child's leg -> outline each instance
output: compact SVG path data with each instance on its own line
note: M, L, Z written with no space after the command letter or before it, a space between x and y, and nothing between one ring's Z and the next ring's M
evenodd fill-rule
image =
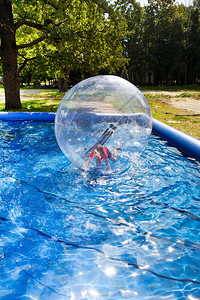
M119 150L123 150L120 148L115 146L114 149L113 154L108 158L113 162L115 162L117 159L117 151Z
M96 166L99 167L102 165L102 160L97 160L96 158Z

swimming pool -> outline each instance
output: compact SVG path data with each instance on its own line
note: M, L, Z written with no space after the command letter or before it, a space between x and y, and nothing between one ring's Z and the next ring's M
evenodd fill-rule
M23 122L0 122L1 135L0 144L1 179L0 194L0 299L147 299L200 299L200 215L199 211L200 189L199 162L187 159L175 148L169 147L167 143L152 135L148 145L140 160L132 165L126 172L119 174L102 175L96 172L86 173L74 168L60 150L56 142L52 123Z

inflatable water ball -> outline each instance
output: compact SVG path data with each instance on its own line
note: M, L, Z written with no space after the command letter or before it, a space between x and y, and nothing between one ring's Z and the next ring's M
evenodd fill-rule
M108 148L112 154L114 147L122 148L117 153L117 162L109 162L112 170L119 171L127 169L134 160L138 158L145 148L152 130L152 118L150 108L142 92L132 84L126 80L120 77L111 75L102 75L89 78L78 83L65 94L57 110L55 121L55 133L58 145L70 161L78 167L83 169L90 154L94 149L96 145L101 145ZM88 170L96 168L96 160L92 158ZM101 168L105 168L105 161L103 161Z

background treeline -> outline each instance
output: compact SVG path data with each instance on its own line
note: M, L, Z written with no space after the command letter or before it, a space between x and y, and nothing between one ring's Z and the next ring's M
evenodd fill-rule
M148 5L143 8L138 4L133 1L119 1L119 5L124 3L122 10L128 23L128 29L132 32L123 41L124 55L130 59L129 64L127 68L129 80L138 84L148 84L159 85L163 84L167 85L199 83L200 77L200 1L194 1L192 5L188 7L169 0L149 0Z
M143 7L134 0L118 0L114 1L104 0L55 0L26 0L22 1L12 0L2 0L0 12L1 36L0 52L1 56L0 76L4 76L5 88L9 91L11 84L10 80L12 72L18 82L20 76L20 84L43 83L54 85L59 85L59 89L64 91L69 87L82 79L93 75L110 73L123 76L136 85L179 85L199 83L200 77L200 0L195 0L189 7L178 3L173 0L149 0L147 5ZM15 64L17 56L17 70ZM10 17L5 19L6 14Z

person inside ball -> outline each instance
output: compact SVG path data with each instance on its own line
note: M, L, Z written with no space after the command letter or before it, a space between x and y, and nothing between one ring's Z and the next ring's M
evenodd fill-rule
M120 148L115 146L114 149L113 153L111 153L107 147L103 147L103 146L99 144L94 149L90 154L85 166L84 170L87 171L89 164L93 157L96 161L96 166L99 167L102 165L104 159L107 166L108 170L111 170L110 163L109 165L109 161L110 159L113 163L114 162L117 160L117 151L119 150L123 150Z

